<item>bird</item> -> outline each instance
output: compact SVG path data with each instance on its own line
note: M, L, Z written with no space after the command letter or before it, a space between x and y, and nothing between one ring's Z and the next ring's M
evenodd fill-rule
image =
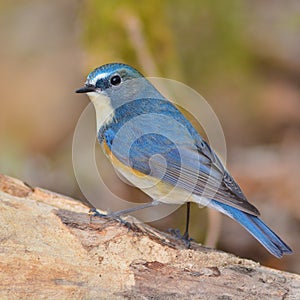
M181 237L189 242L189 223L190 203L205 205L218 211L237 221L273 255L278 258L292 253L292 249L261 220L259 210L249 202L239 186L224 166L210 145L204 140L191 123L171 101L162 95L154 85L137 70L129 65L121 63L110 63L98 67L88 74L84 86L75 92L87 94L94 106L96 113L97 137L102 149L114 168L131 183L151 197L152 201L139 206L110 214L116 216L130 213L136 210L158 205L162 203L171 204L187 204L186 231Z

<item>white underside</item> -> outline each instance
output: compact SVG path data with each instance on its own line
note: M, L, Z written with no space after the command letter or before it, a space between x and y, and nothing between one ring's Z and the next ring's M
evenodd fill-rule
M111 104L111 102L110 98L102 94L101 94L94 92L90 92L86 94L89 96L89 97L95 108L96 113L97 127L97 132L98 132L101 126L107 124L111 122L114 116L114 110Z
M187 202L192 202L196 203L201 206L210 206L210 202L207 198L196 195L179 187L174 186L170 184L164 182L159 179L154 178L146 175L139 176L125 169L115 166L120 173L130 182L135 186L139 188L153 199L163 203L170 204L183 204Z

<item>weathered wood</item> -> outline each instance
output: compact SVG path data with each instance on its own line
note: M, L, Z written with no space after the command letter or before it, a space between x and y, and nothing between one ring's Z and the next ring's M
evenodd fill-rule
M135 220L131 230L115 221L95 217L91 220L86 206L70 198L37 188L32 188L15 179L0 174L0 269L0 298L11 299L21 298L92 299L96 298L115 299L208 299L300 299L300 276L263 267L253 261L242 259L230 254L208 248L192 243L192 249L188 250L184 248L181 242L168 235Z

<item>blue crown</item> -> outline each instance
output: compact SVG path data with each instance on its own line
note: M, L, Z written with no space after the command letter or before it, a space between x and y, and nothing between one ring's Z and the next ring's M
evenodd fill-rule
M132 67L126 64L120 63L109 63L111 64L106 64L99 67L95 69L92 72L91 71L87 77L87 81L92 81L96 78L101 74L103 74L107 73L108 75L123 70L127 71L128 75L133 78L137 78L144 75L142 75L142 74Z

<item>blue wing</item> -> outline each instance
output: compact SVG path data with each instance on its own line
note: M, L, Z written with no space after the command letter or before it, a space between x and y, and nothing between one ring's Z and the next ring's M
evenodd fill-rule
M177 109L171 102L161 99L148 99L136 100L125 104L116 109L113 122L99 131L98 138L100 142L104 140L116 158L126 165L145 174L161 179L169 184L176 185L194 194L219 201L254 215L259 215L258 210L248 202L239 187L230 175L224 168L217 156L197 132L190 123Z

